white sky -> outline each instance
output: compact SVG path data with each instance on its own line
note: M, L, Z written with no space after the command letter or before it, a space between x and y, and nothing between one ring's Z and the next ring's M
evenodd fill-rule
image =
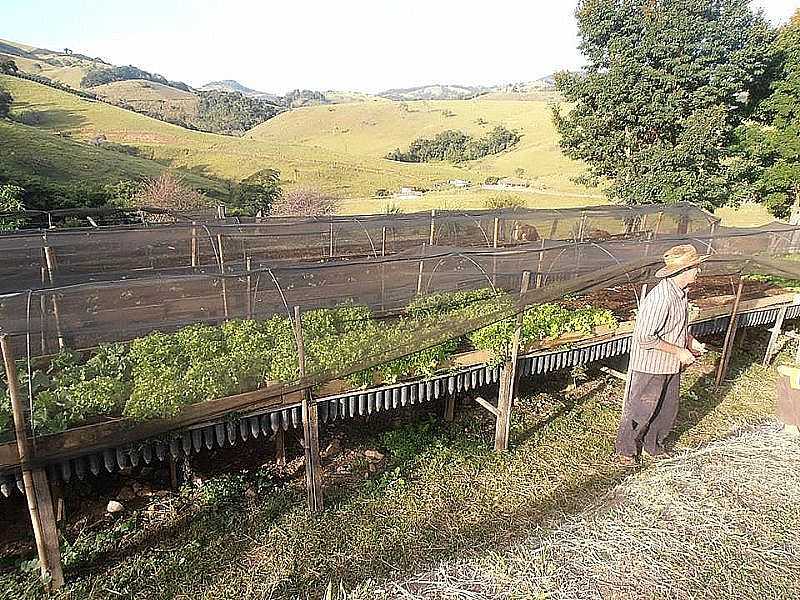
M0 0L0 37L51 49L65 48L103 58L115 64L130 64L197 86L216 79L233 79L258 90L282 93L295 88L373 91L433 83L488 84L532 80L560 69L580 67L574 16L575 0L297 0L293 1L201 0ZM753 5L763 8L774 22L785 21L800 4L800 0L754 0Z

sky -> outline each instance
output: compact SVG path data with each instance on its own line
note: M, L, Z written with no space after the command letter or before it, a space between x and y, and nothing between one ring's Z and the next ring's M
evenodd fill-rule
M0 38L50 49L68 48L119 65L129 64L196 86L219 79L233 79L260 91L283 93L296 88L377 92L387 89L437 83L492 84L533 80L561 69L581 68L574 15L576 0L343 0L248 1L244 0L0 0ZM752 0L755 7L763 8L772 22L784 22L800 5L800 0Z

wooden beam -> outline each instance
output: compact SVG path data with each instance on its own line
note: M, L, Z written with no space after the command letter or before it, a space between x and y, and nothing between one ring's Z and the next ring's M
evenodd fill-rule
M47 245L46 236L44 236L44 253L49 282L51 286L55 286L54 276L56 265L54 252L52 248ZM60 310L55 291L51 296L53 311L56 327L59 349L65 349L65 342L61 325Z
M436 209L431 210L430 228L429 241L429 245L433 246L435 242L435 225Z
M282 426L279 426L278 430L275 435L276 465L282 468L286 466L285 432Z
M21 464L25 494L34 533L42 580L51 591L62 587L64 582L59 545L58 533L53 510L52 500L46 474L42 468L31 469L28 462L31 455L26 432L25 420L19 388L16 365L8 336L2 333L0 341L7 381L8 393L11 401L16 440Z
M498 408L491 404L490 402L479 396L474 398L475 402L492 414L496 417L498 417Z
M304 438L305 464L307 498L309 509L316 513L324 508L323 502L319 440L319 423L317 403L312 400L310 387L303 390L302 415ZM301 315L299 306L294 306L294 326L298 353L299 375L301 379L305 377L305 357Z
M197 233L197 226L195 221L193 220L191 230L191 241L190 245L191 265L193 269L197 267L199 262L199 253Z
M455 397L452 395L448 395L445 400L444 420L451 423L454 419L455 401Z
M493 238L493 248L498 248L499 240L499 236L500 220L498 216L494 217Z
M730 356L738 324L738 312L744 280L740 275L736 294L730 315L730 318L717 371L715 382L716 387L720 386L726 374L730 359Z
M223 238L221 234L217 235L219 254L220 271L222 276L221 281L223 305L223 310L225 319L229 319L229 310L227 288L227 281L225 275L225 260L224 253Z

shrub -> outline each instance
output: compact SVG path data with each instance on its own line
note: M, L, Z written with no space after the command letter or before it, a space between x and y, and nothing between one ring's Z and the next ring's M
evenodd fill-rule
M338 199L321 191L307 188L308 189L300 189L289 192L277 200L273 206L273 214L281 216L307 216L330 215L335 213L339 204Z
M160 176L148 179L144 184L134 200L137 205L176 210L188 210L200 208L209 205L208 198L184 184L180 178L169 171L164 171Z

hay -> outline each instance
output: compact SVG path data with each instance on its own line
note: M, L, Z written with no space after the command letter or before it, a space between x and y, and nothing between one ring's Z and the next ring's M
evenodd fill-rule
M781 433L779 424L769 423L664 462L660 462L628 478L609 495L603 505L564 520L552 531L531 537L507 551L470 559L456 560L402 582L356 590L349 597L456 598L611 598L615 599L725 597L768 599L800 598L800 439Z

